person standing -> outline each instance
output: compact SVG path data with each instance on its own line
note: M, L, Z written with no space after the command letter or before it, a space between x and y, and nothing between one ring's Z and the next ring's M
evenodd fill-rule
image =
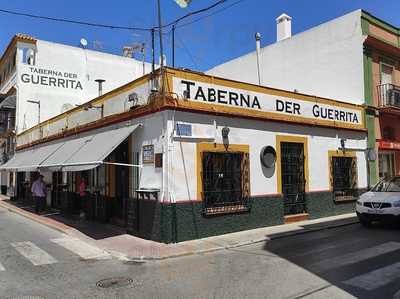
M38 177L33 183L31 187L31 191L34 198L35 204L35 211L38 215L41 211L43 211L45 207L46 195L47 192L45 184L43 180L43 175L39 175Z
M87 208L86 195L86 181L84 177L82 177L79 186L79 194L81 211L80 213L80 217L83 218L85 217L85 209Z

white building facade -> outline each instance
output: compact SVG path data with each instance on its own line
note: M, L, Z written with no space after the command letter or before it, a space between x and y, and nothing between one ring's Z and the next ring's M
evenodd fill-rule
M87 213L92 219L124 225L130 233L141 237L169 243L299 220L339 214L353 211L358 194L367 188L367 159L365 153L367 139L363 107L320 97L269 88L197 73L166 68L164 79L158 78L159 84L165 83L165 94L151 92L152 83L149 76L138 79L23 132L17 136L17 155L1 168L8 172L22 173L21 178L28 185L32 172L40 170L51 185L48 202L67 213L77 195L79 182L82 177L88 178L89 193ZM102 115L88 107L105 107ZM126 101L134 95L136 103Z

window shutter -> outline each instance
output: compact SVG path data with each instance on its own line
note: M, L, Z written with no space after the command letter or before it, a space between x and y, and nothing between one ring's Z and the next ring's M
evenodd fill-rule
M351 175L350 173L351 181L351 188L353 189L357 189L358 182L357 165L357 160L356 158L352 158L351 165Z
M243 198L249 198L250 196L250 167L249 154L247 153L243 153L241 164L242 186L242 194Z
M335 160L334 157L330 157L329 169L330 173L330 185L332 190L335 190L334 180L335 176L335 170L334 172L335 167L334 162L335 164Z

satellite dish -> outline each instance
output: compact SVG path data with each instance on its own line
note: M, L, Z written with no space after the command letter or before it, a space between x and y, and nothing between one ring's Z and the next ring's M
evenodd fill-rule
M80 40L80 44L84 49L88 44L88 43L86 39L85 38L81 38Z
M69 103L64 103L61 108L61 113L65 112L73 108L73 105Z

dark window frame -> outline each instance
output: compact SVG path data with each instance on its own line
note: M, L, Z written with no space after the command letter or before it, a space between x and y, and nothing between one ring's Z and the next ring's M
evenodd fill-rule
M355 200L358 196L358 188L357 165L357 161L356 157L350 156L332 156L330 161L331 167L331 186L333 193L335 201L344 201Z
M246 184L250 185L249 168L249 159L248 153L234 151L236 152L202 151L202 188L203 214L208 216L213 215L231 213L245 212L249 211L249 188Z

